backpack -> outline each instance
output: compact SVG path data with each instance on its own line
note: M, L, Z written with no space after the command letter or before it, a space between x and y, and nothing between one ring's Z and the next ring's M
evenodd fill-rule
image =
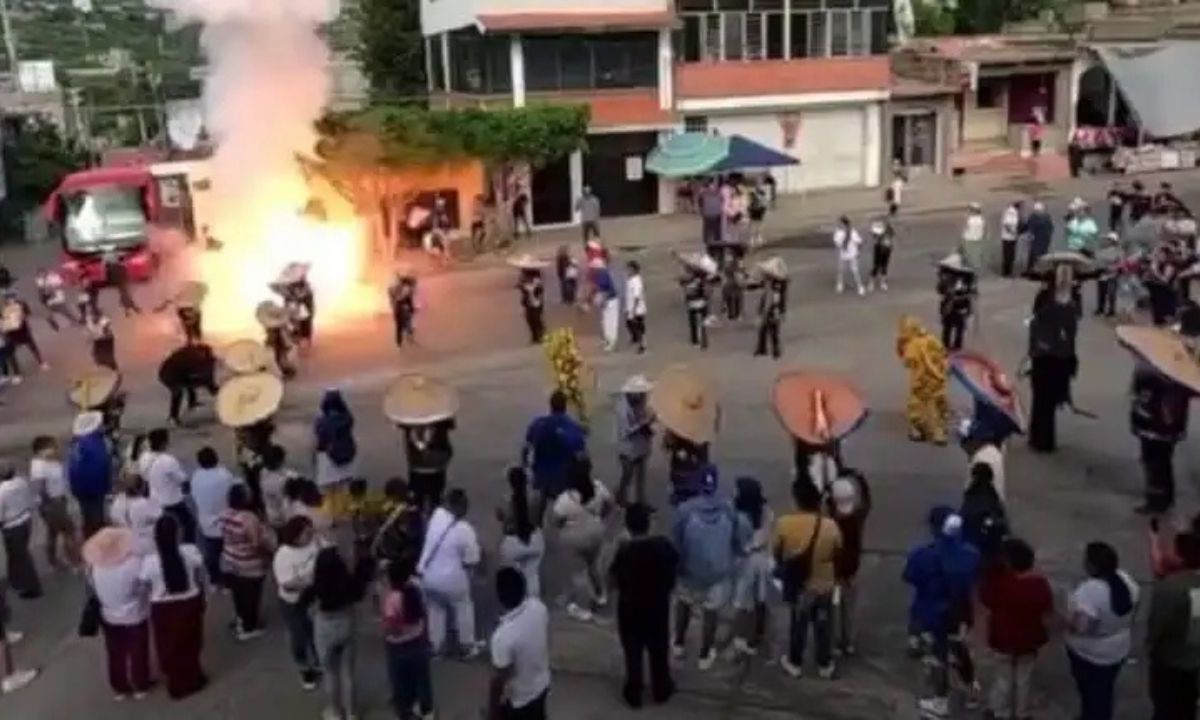
M716 523L707 522L702 513L692 512L685 522L682 539L685 550L685 571L689 580L702 587L710 587L728 578L733 570L728 560L737 554L737 518L731 507L720 509L720 515ZM713 538L728 538L728 547L723 543L716 543Z
M326 454L333 463L339 466L347 465L355 459L357 451L356 443L351 432L333 432L326 450Z

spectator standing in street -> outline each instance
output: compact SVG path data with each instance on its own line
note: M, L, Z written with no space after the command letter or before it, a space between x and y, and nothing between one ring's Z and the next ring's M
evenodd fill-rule
M426 596L430 639L435 654L442 654L445 640L448 616L452 616L459 646L464 656L469 659L477 655L483 649L476 643L475 628L475 609L471 591L470 572L481 562L481 552L475 529L465 518L469 507L466 493L461 489L452 489L447 494L444 504L435 510L428 522L421 554L417 567Z
M839 219L838 226L833 235L833 243L838 253L838 258L836 290L839 294L843 292L845 276L848 272L855 284L859 295L865 295L865 290L861 278L859 263L859 257L862 244L862 239L857 230L852 226L849 218L843 215Z
M73 423L73 440L69 451L67 472L71 492L79 505L82 521L82 533L85 540L107 523L106 510L107 498L112 489L113 461L105 435L103 415L97 411L88 411L78 414Z
M1147 628L1147 642L1150 661L1149 676L1150 694L1154 709L1153 720L1189 720L1195 718L1200 697L1200 639L1197 635L1196 624L1200 608L1200 540L1190 532L1177 535L1175 540L1176 552L1183 565L1182 570L1159 580L1154 584Z
M749 198L747 208L747 213L749 221L749 247L753 249L761 246L764 240L762 228L767 210L767 202L764 196L766 191L757 185L748 189Z
M1122 222L1127 201L1127 195L1119 180L1113 182L1107 194L1109 209L1108 228L1110 232L1120 232L1122 228Z
M73 567L80 564L80 547L75 522L70 512L68 498L68 485L63 465L59 457L59 444L51 437L42 435L33 440L33 457L30 463L30 481L39 500L40 513L46 528L45 548L48 564L57 570L63 566L58 552L60 544L67 565Z
M30 550L34 514L37 507L36 494L28 479L16 473L15 469L6 461L0 461L0 526L7 565L6 569L9 583L20 599L31 600L42 596L42 586Z
M1113 720L1115 685L1119 670L1129 658L1131 650L1131 629L1139 593L1137 585L1129 575L1119 569L1119 557L1108 543L1094 542L1087 545L1084 556L1084 568L1087 578L1073 590L1067 601L1065 643L1072 673L1080 699L1079 720Z
M604 485L593 478L591 461L586 458L580 458L573 462L571 487L559 495L553 507L553 514L559 526L559 539L577 563L577 571L573 574L571 585L575 599L566 604L567 614L577 620L587 622L592 620L595 611L606 606L607 602L602 573L599 563L604 545L606 525L605 520L612 507L612 496Z
M1054 222L1042 201L1035 201L1032 206L1030 214L1026 221L1026 227L1029 238L1029 247L1026 259L1025 273L1032 272L1038 261L1042 256L1048 253L1053 240L1054 230Z
M646 350L646 323L647 307L645 291L640 264L636 261L632 260L627 263L627 274L624 287L624 309L627 329L632 343L636 347L638 354L644 354Z
M579 280L579 268L577 262L571 255L567 245L559 246L555 260L555 267L560 293L560 300L564 306L570 307L576 304Z
M968 207L967 215L964 221L959 250L965 262L969 267L977 272L981 271L983 267L986 233L986 225L981 206L978 202L971 202Z
M738 479L734 503L735 508L752 532L748 545L742 551L736 573L733 603L736 613L733 647L742 655L756 656L765 637L768 614L767 602L772 578L771 537L774 530L774 517L763 495L760 483L755 478L743 477Z
M311 521L304 517L294 517L283 525L278 534L279 545L272 562L272 569L284 621L288 631L290 652L300 674L301 685L307 692L316 689L320 674L314 642L313 621L309 611L312 601L312 589L316 558L319 551Z
M646 472L652 449L656 417L648 402L648 395L653 386L645 376L640 374L629 377L623 385L615 406L617 440L621 473L616 496L617 503L623 506L627 504L629 489L633 488L634 502L641 504L646 502L645 486Z
M593 306L599 310L601 335L603 342L602 348L608 353L616 349L619 334L620 318L620 300L615 281L605 261L601 259L595 259L589 263L589 284L592 290L590 299Z
M30 684L38 676L39 671L35 669L18 669L14 657L12 646L17 643L23 638L22 634L10 629L9 625L11 613L7 601L7 588L4 582L0 580L0 696L12 693Z
M781 668L794 679L802 676L809 628L813 630L818 674L823 679L832 679L836 668L833 653L833 598L836 586L835 559L841 548L842 538L835 522L823 516L821 509L821 493L814 483L803 477L792 484L792 492L797 512L782 515L776 523L772 547L783 586L783 596L790 609L790 622L788 650L780 659Z
M287 501L284 490L288 481L297 478L298 474L292 469L285 467L286 451L280 445L272 444L265 449L262 460L262 467L259 474L260 492L265 520L273 529L278 530L286 521L286 511Z
M738 561L752 534L749 524L734 509L730 501L717 495L718 477L715 465L700 470L699 493L676 507L672 521L672 540L680 556L680 567L673 654L680 659L686 652L686 637L693 611L699 610L702 618L701 640L698 666L701 671L710 670L718 658L715 643L719 613L730 603Z
M190 491L196 510L199 530L198 539L208 575L214 585L222 585L220 564L223 544L220 517L229 506L230 489L239 483L229 470L219 463L218 454L210 447L204 446L196 454L198 468L191 477Z
M364 597L371 567L366 563L359 564L353 572L347 567L337 547L330 546L320 550L314 562L313 586L314 606L313 610L314 640L323 675L326 705L323 716L324 720L352 720L357 717L357 696L355 680L357 607Z
M219 515L219 526L222 536L221 574L232 596L237 622L235 631L238 641L246 641L261 635L260 612L263 582L267 573L267 563L272 551L272 539L264 523L254 512L249 488L239 484L228 488L228 507Z
M507 478L510 490L508 508L500 511L503 534L499 550L502 565L518 568L525 577L527 590L529 596L540 597L540 571L545 552L544 535L531 516L527 474L523 468L515 467L509 469Z
M528 596L523 575L514 568L502 568L496 574L496 590L502 613L497 627L491 636L490 649L492 669L487 714L488 720L545 720L547 716L546 703L551 684L551 676L548 643L548 610L540 599Z
M830 492L830 514L837 526L841 537L841 546L835 557L834 566L839 601L835 604L837 612L837 646L843 656L852 656L856 653L854 628L856 624L854 617L858 594L856 578L861 564L866 521L871 509L871 495L865 476L854 470L843 468L838 478L832 484Z
M169 696L176 701L200 691L208 682L199 662L203 643L206 583L202 555L194 544L181 544L182 532L175 514L164 514L155 524L155 552L143 559L140 575L142 581L150 586L151 620L155 651Z
M609 574L617 595L617 626L625 662L624 700L631 708L639 708L643 702L643 663L648 658L652 699L657 703L665 703L676 689L670 673L669 653L670 601L675 585L679 557L674 547L665 536L650 534L650 510L646 505L636 503L625 507L625 526L629 536L616 550Z
M524 189L520 189L512 203L511 210L513 223L514 239L519 239L523 228L527 238L532 238L532 228L529 211L529 195Z
M126 528L133 533L133 553L144 556L153 554L155 546L154 536L156 523L163 513L160 507L153 501L148 498L146 484L138 474L125 470L118 485L118 491L109 506L109 521L113 526Z
M888 218L895 218L902 206L906 180L902 167L895 163L892 169L893 175L889 185L885 193L885 198L888 208Z
M105 644L109 685L116 700L123 700L131 696L140 700L152 686L150 663L150 587L141 580L143 558L134 552L132 533L125 528L109 528L98 529L82 547L82 555L86 566L89 589L99 603L100 627Z
M888 290L887 278L895 240L895 229L889 220L879 219L871 223L871 235L873 240L872 253L872 266L869 284L869 288L872 292L877 289L884 291Z
M599 222L601 214L601 206L599 198L593 193L591 187L585 185L582 189L582 193L575 205L575 210L579 215L581 223L582 235L584 243L593 238L600 238Z
M1017 538L1008 538L1000 549L1001 560L987 573L981 589L981 602L989 612L987 637L989 647L995 655L996 674L990 692L987 717L993 720L1025 719L1030 717L1030 687L1037 654L1049 641L1047 623L1053 612L1053 595L1048 579L1034 567L1035 553L1028 544Z
M1088 204L1078 197L1071 204L1071 213L1066 225L1066 242L1068 250L1084 254L1090 257L1096 252L1099 232L1097 224L1091 214Z
M169 442L169 432L164 428L156 428L147 434L148 449L137 460L138 472L145 480L149 488L149 496L163 512L174 515L182 532L182 541L187 544L194 544L196 540L196 521L186 501L185 487L188 478L179 460L168 452Z
M714 180L706 183L699 193L698 204L702 222L702 241L707 254L718 258L723 238L724 201L718 185Z
M1000 236L1002 256L1002 276L1012 278L1016 259L1018 240L1023 231L1022 204L1020 200L1012 202L1003 212L1000 221Z
M549 400L549 413L534 419L527 428L523 453L524 464L531 469L534 488L538 495L534 513L535 522L540 523L558 495L567 488L570 480L569 473L573 460L586 454L586 430L567 413L567 395L557 390L551 393Z
M420 586L414 577L414 561L409 560L388 564L386 582L381 589L380 612L384 637L388 675L391 691L393 712L399 720L433 718L434 706L431 672L432 655L429 643L425 605Z

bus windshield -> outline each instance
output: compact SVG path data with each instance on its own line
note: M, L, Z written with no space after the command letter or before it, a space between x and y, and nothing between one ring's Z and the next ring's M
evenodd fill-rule
M71 252L86 253L101 252L110 248L126 248L138 246L146 242L147 228L147 218L143 207L140 188L124 186L96 186L73 192L64 198L66 212L64 233L66 249Z

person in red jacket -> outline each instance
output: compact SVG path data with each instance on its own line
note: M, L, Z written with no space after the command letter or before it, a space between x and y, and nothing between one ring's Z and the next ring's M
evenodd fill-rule
M1030 683L1037 653L1049 640L1047 621L1053 612L1053 594L1047 578L1035 568L1035 553L1027 543L1017 538L1009 538L1002 543L1001 554L1002 561L988 572L981 589L981 602L989 610L988 631L988 645L998 658L999 671L992 685L986 717L992 720L1026 719L1030 717L1029 710Z

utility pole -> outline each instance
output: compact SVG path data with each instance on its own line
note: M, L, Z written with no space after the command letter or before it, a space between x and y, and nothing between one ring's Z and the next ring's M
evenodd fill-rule
M5 50L9 67L9 72L16 78L18 71L18 59L14 34L12 29L10 16L9 13L8 0L0 0L0 29L3 33L4 39Z

